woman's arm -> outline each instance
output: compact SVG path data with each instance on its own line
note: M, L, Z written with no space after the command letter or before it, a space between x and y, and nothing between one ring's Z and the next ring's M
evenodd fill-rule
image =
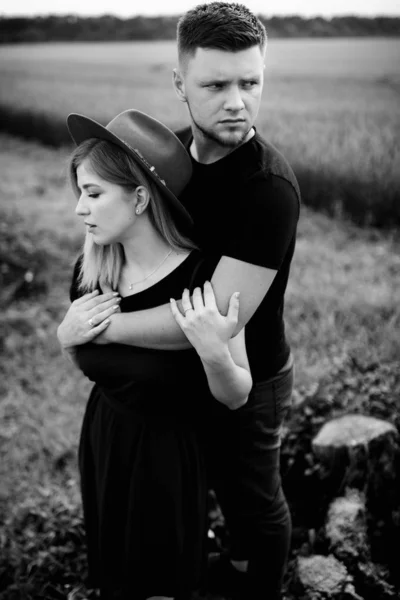
M119 301L118 294L114 293L99 294L97 290L79 297L72 302L63 320L58 327L57 332L58 340L63 350L68 351L78 345L86 343L91 341L106 329L110 323L110 316L115 313L119 306Z
M199 287L195 289L191 301L188 290L184 291L182 298L183 316L179 310L175 300L171 298L171 309L174 317L189 341L198 353L204 367L211 392L216 399L231 409L235 409L245 404L252 385L252 380L246 353L243 329L233 340L231 337L237 325L239 309L239 294L233 294L230 299L228 312L226 316L221 315L217 307L211 283L205 282L203 296Z
M228 344L227 351L222 352L220 357L215 357L213 360L201 359L207 376L208 382L211 392L216 399L233 410L242 406L247 402L248 396L252 387L252 380L245 347L245 329L243 328L235 338L232 338Z

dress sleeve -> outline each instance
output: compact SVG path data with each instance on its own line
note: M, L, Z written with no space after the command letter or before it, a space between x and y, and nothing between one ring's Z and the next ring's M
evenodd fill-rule
M74 266L72 277L72 279L69 293L71 302L79 298L82 294L79 289L78 286L78 280L80 271L80 267L82 259L82 255L80 255L77 260Z
M223 254L242 261L276 270L280 268L295 233L299 216L299 200L295 189L287 180L275 175L266 176L262 174L256 174L241 192L243 199L241 203L242 209L238 211L238 221L234 234L226 238L227 242L223 250Z

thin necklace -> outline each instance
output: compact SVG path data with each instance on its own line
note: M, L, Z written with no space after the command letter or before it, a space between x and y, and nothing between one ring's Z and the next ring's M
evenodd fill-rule
M170 250L159 265L148 275L143 279L129 284L129 290L132 290L134 286L140 283L142 283L151 277L164 263L172 252L172 247Z

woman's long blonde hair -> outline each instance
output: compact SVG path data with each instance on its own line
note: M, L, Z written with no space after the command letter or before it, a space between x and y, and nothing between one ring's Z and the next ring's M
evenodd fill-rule
M145 186L149 192L150 200L147 208L150 220L156 230L169 246L175 250L191 250L196 248L194 242L180 232L176 225L162 194L132 157L117 145L107 141L98 139L90 139L85 141L76 148L70 159L69 169L70 181L76 195L79 199L80 193L77 183L77 168L88 158L91 167L97 175L108 182L122 186L127 191L133 191L139 186ZM89 292L101 285L117 289L121 271L124 261L124 251L121 243L114 243L106 245L97 245L90 234L87 232L83 248L83 258L80 264L80 272L78 280L79 289L84 292Z

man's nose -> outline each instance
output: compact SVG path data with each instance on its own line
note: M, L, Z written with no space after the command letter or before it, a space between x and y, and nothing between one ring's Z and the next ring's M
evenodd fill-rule
M84 216L89 214L89 209L84 200L83 195L81 195L76 206L75 211L78 216Z
M241 91L238 86L231 86L228 90L227 96L225 102L225 109L230 111L235 112L239 111L243 109L245 105L241 93Z

